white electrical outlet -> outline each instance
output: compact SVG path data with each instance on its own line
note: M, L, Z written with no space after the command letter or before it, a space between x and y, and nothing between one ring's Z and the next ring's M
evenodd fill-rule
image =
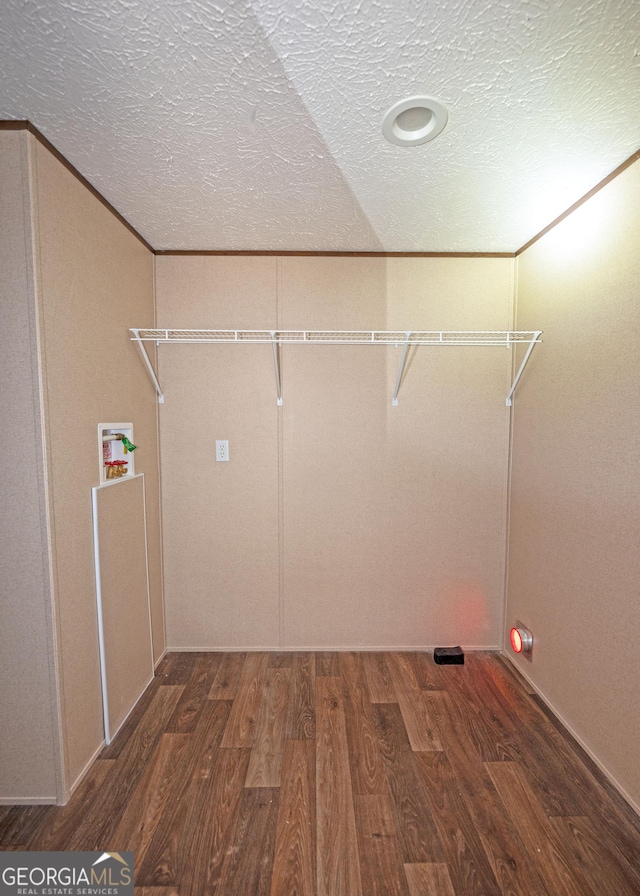
M229 445L228 440L216 440L216 462L229 462Z

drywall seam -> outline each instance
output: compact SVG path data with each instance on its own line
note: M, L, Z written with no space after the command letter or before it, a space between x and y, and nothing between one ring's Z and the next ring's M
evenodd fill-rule
M507 607L508 582L509 538L509 522L511 483L511 466L512 432L514 408L513 403L511 407L506 408L505 445L505 466L503 488L502 566L501 575L501 597L498 638L499 643L503 646ZM510 262L510 300L508 308L508 329L513 330L516 316L517 277L516 258ZM510 352L506 366L508 381L507 392L513 382L516 368L516 356L517 348L515 345Z
M517 404L517 400L514 396L508 419L507 446L507 491L505 501L505 533L504 572L503 581L504 583L501 628L499 635L502 650L506 642L506 630L508 609L509 587L509 571L510 549L513 454L514 430L514 423ZM517 320L518 302L518 260L516 256L512 265L512 301L510 326L514 327ZM517 362L516 351L513 351L511 357L510 371L511 383L515 377Z
M156 400L155 407L156 435L157 479L158 520L159 528L159 557L160 571L159 582L161 595L163 648L162 655L156 663L156 668L162 658L166 653L167 637L164 564L164 539L162 490L161 461L161 447L160 428L161 424L160 411L160 403ZM156 260L152 257L152 285L153 315L154 327L157 327L157 281ZM157 345L154 349L154 369L159 370Z
M169 649L167 645L168 641L167 636L166 609L166 604L164 599L165 593L165 584L167 571L165 566L166 560L166 553L164 549L165 539L165 532L163 508L162 469L162 441L161 434L163 430L163 423L161 415L158 410L157 417L157 436L158 444L157 448L158 464L158 493L160 504L159 529L160 527L160 565L163 600L163 624L165 636L165 651ZM155 369L160 377L162 373L161 366L161 358L156 348L156 364ZM155 294L156 272L156 262L154 258L154 292ZM155 306L155 296L154 298L154 315L158 314Z
M532 678L514 661L508 651L502 648L501 653L517 673L524 678L550 711L585 752L612 785L639 817L640 815L640 805L635 803L633 799L581 737L577 733L571 725L557 709L554 705L534 682Z
M62 652L60 642L60 626L56 596L58 592L55 558L55 538L52 505L53 498L49 465L50 450L48 428L49 414L46 381L46 357L40 252L40 240L37 167L37 158L34 135L27 132L25 142L27 173L27 219L30 232L30 245L28 249L31 308L30 313L33 330L32 337L35 350L33 354L34 376L38 391L36 401L39 408L39 419L35 420L36 430L39 435L39 479L42 484L42 508L45 522L42 534L44 555L47 559L47 567L44 571L47 605L47 616L49 620L48 642L52 714L55 726L53 734L55 759L56 799L58 804L65 804L70 797L69 767L66 734Z
M285 596L285 562L284 533L285 516L284 507L284 439L283 406L276 405L277 423L277 447L278 469L277 477L278 507L278 576L279 598L279 647L283 647L286 641ZM279 330L281 326L281 311L280 302L282 275L282 264L281 257L276 257L276 326ZM280 361L281 370L280 374L282 383L282 355Z

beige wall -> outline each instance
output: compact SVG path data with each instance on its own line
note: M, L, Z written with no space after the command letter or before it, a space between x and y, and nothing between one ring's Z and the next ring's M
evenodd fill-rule
M169 645L174 648L307 647L401 647L461 643L465 646L497 646L501 639L508 411L504 408L510 370L510 352L496 348L420 348L412 357L396 408L390 405L401 349L378 347L285 346L282 351L283 407L277 408L270 346L174 346L159 347L159 373L166 399L161 415L165 580ZM161 256L156 259L158 325L174 327L265 327L326 329L508 329L512 304L512 263L509 259L259 258ZM230 439L230 463L214 463L216 438Z
M635 805L640 808L640 703L638 699L638 654L635 635L640 628L640 476L639 356L640 310L640 164L635 163L519 258L518 326L544 329L544 345L536 349L520 387L515 408L511 499L509 580L506 625L518 619L533 630L535 641L533 663L518 658L519 667Z
M30 133L2 131L2 288L11 301L3 309L2 347L3 401L3 486L9 493L2 505L2 540L10 559L2 564L2 709L9 714L9 724L2 727L3 762L0 800L65 800L103 743L90 489L99 482L97 430L99 422L134 422L136 472L145 473L154 646L156 659L165 651L161 574L156 399L140 357L128 338L127 327L154 325L153 256L80 181ZM122 539L127 537L126 519L122 520Z
M55 591L60 636L61 678L65 715L68 784L72 787L103 741L95 594L91 502L91 487L99 483L97 427L100 422L132 421L134 426L136 471L145 473L148 519L150 577L155 655L160 656L164 649L160 556L156 398L143 364L128 338L128 327L152 325L154 316L153 255L47 149L30 136L35 148L35 188L39 308L42 322L42 361L46 386L45 407ZM126 539L126 519L122 522L122 537Z
M168 644L171 648L196 647L277 646L279 625L278 484L278 425L272 357L270 346L159 346L157 365L166 402L160 408L164 570ZM192 328L226 326L252 328L277 319L276 260L262 257L188 258L156 258L156 291L159 325ZM231 462L214 463L215 438L229 439Z
M57 707L46 522L39 385L33 274L32 229L30 209L28 139L25 132L0 132L0 366L2 382L0 400L0 596L0 800L9 803L16 800L55 801L60 785L60 743Z

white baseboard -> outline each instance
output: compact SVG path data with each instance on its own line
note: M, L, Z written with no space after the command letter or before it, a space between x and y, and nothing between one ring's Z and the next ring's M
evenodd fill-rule
M509 661L510 666L528 683L549 710L580 746L603 774L609 782L618 792L638 816L640 816L640 807L585 742L577 733L568 721L554 706L536 684L513 660L507 651L499 650L500 654Z
M103 739L102 741L71 786L69 790L68 798L63 805L66 804L73 794L77 789L91 769L93 767L94 763L106 745Z
M455 646L438 644L433 646L417 645L374 645L306 646L276 646L272 645L238 646L199 646L195 647L171 646L167 648L166 653L185 652L210 652L215 653L226 652L230 653L239 652L271 652L275 653L298 652L312 652L316 653L329 652L433 652L438 646ZM497 645L470 646L464 644L463 648L464 652L501 652L501 647Z

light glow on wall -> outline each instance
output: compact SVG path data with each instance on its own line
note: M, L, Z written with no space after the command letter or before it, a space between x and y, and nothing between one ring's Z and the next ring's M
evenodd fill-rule
M591 257L596 251L601 251L617 211L611 204L607 190L598 190L557 223L543 236L541 241L544 245L548 258L564 264Z
M571 260L577 256L592 253L606 230L608 222L603 202L598 204L596 195L571 213L549 232L548 237L554 253L566 260Z

